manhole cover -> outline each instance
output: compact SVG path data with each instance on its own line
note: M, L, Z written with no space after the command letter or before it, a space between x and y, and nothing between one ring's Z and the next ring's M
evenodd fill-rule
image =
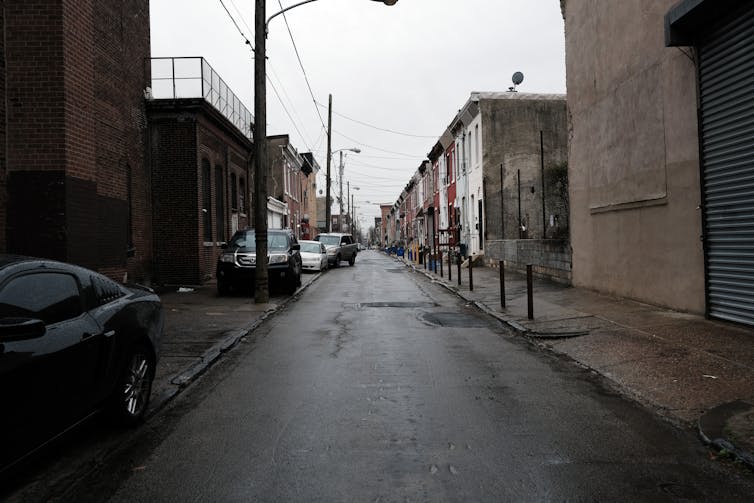
M487 327L488 323L484 320L470 315L457 313L436 313L424 313L421 318L426 322L433 325L447 327L455 327L472 328Z

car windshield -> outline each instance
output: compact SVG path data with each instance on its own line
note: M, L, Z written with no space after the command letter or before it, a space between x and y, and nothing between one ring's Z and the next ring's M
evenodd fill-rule
M255 249L256 246L255 233L252 229L252 231L244 231L236 233L228 243L228 248L238 248ZM288 240L285 234L281 233L268 233L268 250L287 250L288 246Z
M301 243L301 252L307 252L319 254L320 252L320 244L318 243Z
M336 245L336 246L340 244L340 237L338 236L333 236L322 235L318 236L319 241L326 245Z

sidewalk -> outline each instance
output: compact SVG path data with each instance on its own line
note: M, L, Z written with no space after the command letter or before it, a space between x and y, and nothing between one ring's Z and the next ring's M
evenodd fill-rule
M148 415L152 415L222 356L229 349L253 336L253 330L271 315L282 308L307 288L314 281L319 278L320 273L302 275L302 285L293 296L272 294L267 304L255 304L252 292L220 297L216 292L214 281L198 287L186 288L160 293L165 315L165 328L162 343L160 359L154 381Z
M473 291L469 291L469 270L463 267L461 285L458 287L457 268L452 270L452 281L448 280L446 266L443 277L403 258L395 258L448 288L538 344L570 358L605 377L624 393L658 411L660 415L682 426L696 425L703 441L726 453L731 453L754 470L754 329L669 310L621 298L612 297L583 289L563 286L547 280L535 279L533 287L533 321L527 317L526 277L520 273L505 272L506 308L501 307L499 269L486 267L473 267Z

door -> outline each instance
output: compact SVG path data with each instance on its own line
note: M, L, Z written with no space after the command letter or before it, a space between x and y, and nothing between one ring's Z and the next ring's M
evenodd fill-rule
M0 287L0 319L7 323L12 319L42 320L45 328L35 335L4 333L0 342L0 395L4 397L0 425L1 465L55 435L87 411L96 388L97 359L99 355L100 331L97 323L84 312L79 284L75 276L61 272L43 272L15 276Z
M703 170L703 191L705 214L705 253L707 280L707 312L713 317L754 325L754 84L754 12L754 8L750 7L733 19L714 28L699 45L699 76L701 109L700 129Z

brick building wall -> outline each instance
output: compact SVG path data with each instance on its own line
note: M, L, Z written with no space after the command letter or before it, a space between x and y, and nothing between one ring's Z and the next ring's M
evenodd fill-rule
M149 145L152 189L155 268L154 278L156 283L199 285L214 277L216 263L222 244L230 238L234 225L241 230L250 225L250 201L249 168L253 144L203 99L183 99L178 100L153 100L146 105L149 117ZM235 181L238 201L233 208L231 180ZM203 172L205 166L210 169L209 186L205 187ZM220 173L219 191L216 175Z
M142 91L148 77L142 63L150 52L148 0L6 0L2 2L3 56L2 78L4 126L0 170L0 218L3 226L0 250L51 257L95 268L117 279L149 282L151 265L151 215L148 176L145 165L145 116Z

